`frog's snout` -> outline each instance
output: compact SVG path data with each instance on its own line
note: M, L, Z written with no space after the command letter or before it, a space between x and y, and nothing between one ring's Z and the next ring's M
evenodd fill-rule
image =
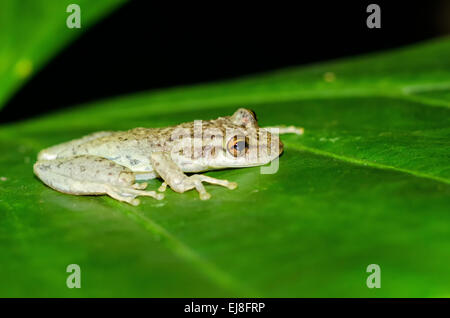
M279 140L279 155L281 155L283 151L284 147L284 146L281 140Z

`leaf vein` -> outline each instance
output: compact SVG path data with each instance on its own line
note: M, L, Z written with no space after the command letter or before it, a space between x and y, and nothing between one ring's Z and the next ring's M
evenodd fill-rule
M305 151L316 154L322 156L330 157L345 162L362 166L385 170L390 170L407 174L420 178L424 178L443 183L450 184L450 180L445 178L424 173L416 171L383 164L376 163L369 161L361 159L350 157L340 155L322 150L319 149L291 143L284 143L289 147L291 147L301 151Z

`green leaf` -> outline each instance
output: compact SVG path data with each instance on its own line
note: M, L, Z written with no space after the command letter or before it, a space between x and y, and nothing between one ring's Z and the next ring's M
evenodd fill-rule
M221 296L314 297L450 297L450 261L450 172L449 167L450 141L450 40L445 38L412 47L377 54L268 73L227 82L146 93L98 102L36 119L0 128L0 248L2 275L0 296L162 296L207 297ZM62 194L48 188L33 176L32 167L39 149L98 130L127 129L139 126L160 127L196 119L208 119L230 114L241 105L256 110L261 125L292 124L305 126L305 136L283 135L285 146L277 174L261 175L259 167L207 172L210 176L236 181L240 186L234 191L209 185L210 201L200 201L194 191L178 194L169 189L163 202L143 197L141 206L133 207L105 197L80 197ZM82 289L67 289L65 268L72 263L81 265ZM369 289L366 285L368 264L379 264L381 269L381 289ZM149 188L158 188L160 181L152 180Z
M81 7L81 28L69 29L66 24L66 20L72 12L66 13L67 6L75 1L67 0L1 0L0 5L0 107L1 109L11 96L28 80L41 69L46 62L65 46L79 36L97 20L107 14L124 1L121 0L79 0L75 2Z

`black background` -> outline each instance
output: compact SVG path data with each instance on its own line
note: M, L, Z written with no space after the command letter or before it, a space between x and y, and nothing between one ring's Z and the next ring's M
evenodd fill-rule
M200 305L217 305L221 308L228 308L230 303L243 303L248 302L265 303L265 308L260 312L234 313L227 310L219 310L214 317L265 317L290 316L294 314L299 316L303 313L311 312L318 316L333 316L360 317L369 312L373 317L386 315L386 312L396 313L401 311L402 315L408 316L412 314L424 316L437 315L447 309L450 302L448 298L434 299L427 298L423 299L417 298L413 299L355 298L323 298L319 299L303 298L259 298L255 299L249 298L197 298L193 299L183 298L140 298L136 299L130 298L123 299L119 298L108 299L102 298L89 298L85 299L67 298L48 299L50 298L29 299L0 299L2 309L10 307L14 312L28 314L31 307L35 312L42 312L47 316L53 313L59 314L70 308L70 312L75 315L83 316L88 312L94 312L98 311L104 316L111 314L115 316L121 315L127 317L130 313L130 308L136 312L151 312L152 316L205 317L212 317L210 313L184 313L185 307L193 302Z
M269 2L213 2L184 5L177 2L167 2L163 5L157 5L149 1L133 0L88 30L76 41L57 56L27 83L10 101L1 113L0 122L9 122L31 117L66 107L103 98L145 90L220 80L295 65L299 65L387 49L421 41L449 33L450 1L444 0L414 2L408 1L361 1ZM366 6L372 2L381 6L381 29L368 29L366 25Z

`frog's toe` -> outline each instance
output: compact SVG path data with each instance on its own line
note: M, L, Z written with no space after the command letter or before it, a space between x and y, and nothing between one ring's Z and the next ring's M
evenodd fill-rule
M130 204L134 206L138 206L140 204L140 200L136 198L132 200L131 199Z
M205 193L200 193L200 195L199 195L201 200L209 200L211 198L211 194L207 193L209 192L203 192Z
M147 191L139 190L132 188L109 187L107 188L106 194L115 199L124 202L128 203L135 206L140 204L140 200L135 197L142 196L147 196L155 198L156 200L160 200L164 198L164 195L160 193L156 193L155 191Z
M109 196L114 199L119 201L128 203L135 206L140 204L140 203L139 199L136 199L136 195L131 195L123 193L120 189L117 189L113 187L108 187L106 193Z
M303 127L289 126L288 126L285 131L285 132L282 133L291 133L299 135L303 135L304 133L304 129Z
M165 182L162 183L162 184L158 189L159 192L163 192L166 191L167 187L167 183Z
M145 190L147 188L148 184L149 183L144 182L142 183L136 183L132 185L133 188L139 190Z
M211 198L211 195L207 192L206 191L203 185L204 182L208 183L222 186L232 190L236 188L237 187L237 183L233 182L229 182L228 180L224 180L218 179L203 175L194 175L190 177L196 189L199 193L201 201L202 200L207 200Z
M287 126L274 126L270 127L262 127L265 129L269 130L273 129L277 129L277 132L280 134L292 134L303 135L304 133L304 129L303 127L291 126L285 127Z
M235 182L229 182L227 186L228 189L233 190L237 188L238 184Z
M155 198L157 200L161 200L164 198L164 194L155 192L156 191L147 191L131 189L129 189L125 191L131 195L140 196L147 196Z
M229 180L224 180L218 179L204 175L194 175L190 177L195 181L205 182L208 183L218 185L229 188L230 189L234 189L237 187L237 183L228 181Z

